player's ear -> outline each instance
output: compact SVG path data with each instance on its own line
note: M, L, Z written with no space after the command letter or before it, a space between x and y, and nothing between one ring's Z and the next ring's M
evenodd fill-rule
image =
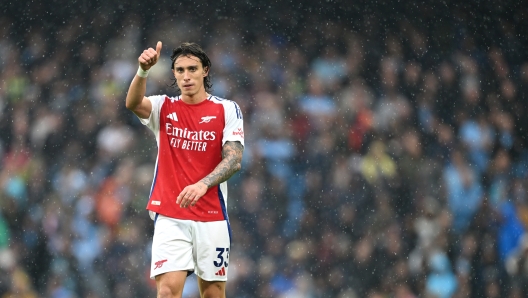
M207 66L203 68L203 77L206 77L207 76L209 71L209 67Z

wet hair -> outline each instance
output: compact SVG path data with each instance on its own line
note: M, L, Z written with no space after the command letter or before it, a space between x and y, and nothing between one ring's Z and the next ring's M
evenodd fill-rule
M194 56L200 59L201 62L204 69L210 71L211 67L211 62L208 56L198 44L188 42L184 42L177 48L173 49L171 57L171 70L174 70L174 65L177 58L181 56ZM209 92L212 86L210 78L210 73L204 78L204 85L206 92ZM177 85L176 78L171 86L175 88L181 92L181 91Z

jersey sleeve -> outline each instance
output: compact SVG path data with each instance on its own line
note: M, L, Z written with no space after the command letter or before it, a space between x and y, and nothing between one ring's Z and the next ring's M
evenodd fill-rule
M155 133L160 130L159 129L160 117L160 113L161 107L163 102L166 97L165 95L154 95L156 96L151 96L147 97L151 102L152 106L152 110L148 119L143 119L138 117L142 124L145 125Z
M223 145L228 141L239 141L244 147L244 140L243 117L240 108L236 103L232 101L228 101L224 106L225 110L225 121L226 121L223 133L223 137L222 144Z

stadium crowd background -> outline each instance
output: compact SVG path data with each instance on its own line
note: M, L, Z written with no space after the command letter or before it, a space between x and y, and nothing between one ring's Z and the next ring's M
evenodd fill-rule
M0 297L155 297L154 284L148 279L152 222L145 210L156 154L154 137L124 106L125 93L136 70L139 52L163 40L162 59L149 75L148 94L172 93L169 54L182 41L198 41L212 58L213 94L237 101L244 111L246 142L243 170L230 180L228 208L234 234L227 297L367 297L371 298L452 297L528 297L528 152L527 148L528 110L528 6L515 1L468 1L382 2L357 1L352 4L263 1L150 3L134 0L122 5L109 1L48 1L3 3L4 12L0 17ZM191 278L184 297L198 297Z

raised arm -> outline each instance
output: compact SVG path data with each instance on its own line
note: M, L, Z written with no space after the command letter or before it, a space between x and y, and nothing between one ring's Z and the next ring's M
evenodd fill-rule
M229 179L234 174L241 169L241 164L244 147L239 141L227 141L222 148L222 155L223 159L221 161L212 172L198 182L184 188L177 198L176 203L183 207L194 206L199 199L207 192L208 188L219 184Z
M132 111L139 117L145 119L149 117L152 109L152 105L149 99L145 97L146 89L146 79L150 68L156 64L159 59L162 46L161 40L157 42L156 50L150 48L144 51L138 58L139 66L137 74L134 77L129 88L126 99L126 108Z

